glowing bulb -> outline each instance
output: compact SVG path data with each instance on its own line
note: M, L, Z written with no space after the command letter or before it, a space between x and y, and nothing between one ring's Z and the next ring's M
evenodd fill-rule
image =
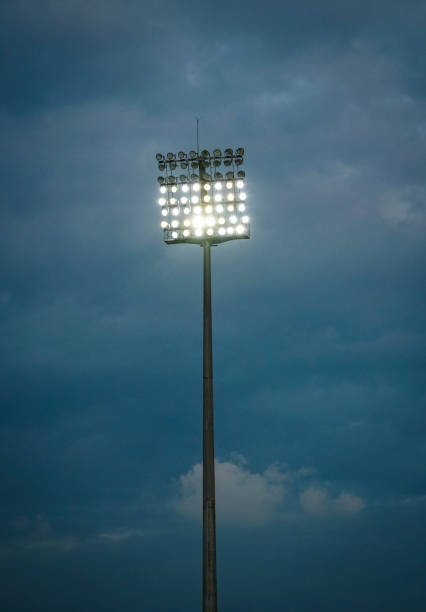
M194 195L194 197L193 195L191 199L192 203L194 203L195 204L199 202L199 197Z
M223 205L220 204L216 206L216 211L220 213L223 212L224 208Z
M226 188L228 189L232 189L233 185L232 181L227 181L226 184Z
M198 215L200 215L202 212L202 207L200 206L195 206L194 209L194 213Z
M217 202L221 202L222 200L222 196L220 194L216 194L214 198L215 201Z
M206 222L207 225L209 226L213 226L216 222L216 221L214 217L207 217Z
M204 184L204 188L207 192L208 191L212 188L211 187L209 183L205 183L207 184Z
M244 233L245 229L244 226L240 225L239 224L236 228L236 230L237 234L241 234Z
M210 198L211 199L209 195L205 195L203 199L205 203L206 202L210 202Z
M190 210L190 208L189 207L185 207L183 210L184 214L189 214Z
M216 182L214 186L215 189L217 190L221 190L222 188L222 183L220 182Z
M231 215L229 219L229 221L233 224L237 223L237 217L235 215Z
M226 221L224 217L220 217L218 220L218 223L221 225L225 224Z
M162 221L160 225L161 225L161 228L166 229L168 227L168 223L166 221Z
M201 228L197 228L195 231L195 235L198 237L201 237L203 234L203 230Z
M184 226L186 227L188 227L192 224L191 223L190 219L185 219L184 222Z
M171 224L173 228L175 228L179 227L179 221L177 220L173 220Z
M167 216L168 214L168 210L167 208L163 208L162 210L162 214L163 216Z
M245 211L246 207L244 204L239 204L238 206L238 210L241 212Z
M172 197L171 199L170 197L170 202L173 206L174 203L175 205L177 201L176 198Z
M205 208L205 212L208 214L212 213L213 209L214 208L210 205L207 205Z
M189 188L187 184L183 184L181 188L183 192L186 192L184 193L188 192Z
M242 222L244 223L248 223L249 221L249 217L247 216L243 216L241 219Z
M209 236L213 235L214 231L213 233L213 229L209 228L208 230L207 228L207 233Z
M243 201L245 201L247 196L245 192L241 192L239 195L240 199Z
M227 210L231 212L234 211L234 207L235 209L234 205L231 204L227 206Z
M244 182L242 180L238 180L236 184L238 189L242 189L244 186Z
M194 183L193 186L193 190L197 192L200 191L200 184L198 183Z
M172 232L172 237L173 239L177 239L178 235L179 234L175 231Z
M184 196L185 197L181 197L181 200L180 200L182 204L186 204L188 202L188 198Z
M183 231L183 235L184 237L188 237L190 234L190 230L186 229L184 230Z
M178 188L177 187L176 185L173 185L171 189L172 192L175 193L176 193Z
M230 225L227 229L227 233L230 235L232 235L234 232L234 228L231 226Z
M199 217L194 217L192 221L193 226L199 228L203 226L204 221L202 217L198 216Z
M166 203L166 199L161 197L161 198L158 199L158 201L159 205L164 206Z
M172 210L172 214L175 215L175 216L179 214L179 209L178 207L174 207Z
M160 187L160 193L165 194L167 191L166 185L165 187L164 185Z
M219 234L221 235L225 235L226 233L226 229L224 227L220 227L218 231Z
M232 193L228 193L227 196L227 200L229 201L233 201L234 199L234 194Z

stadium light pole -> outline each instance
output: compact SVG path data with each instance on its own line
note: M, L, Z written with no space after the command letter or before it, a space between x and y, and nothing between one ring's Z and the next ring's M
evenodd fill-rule
M160 188L161 223L166 244L197 244L203 247L203 608L203 612L217 612L215 489L213 388L211 277L211 247L234 239L248 239L250 235L249 219L246 213L246 194L244 190L245 171L239 168L243 162L244 148L238 148L234 151L228 148L223 152L216 148L211 155L207 150L199 152L157 154L158 169L165 174L158 177ZM223 164L228 169L224 175L217 169ZM178 168L186 173L175 174Z

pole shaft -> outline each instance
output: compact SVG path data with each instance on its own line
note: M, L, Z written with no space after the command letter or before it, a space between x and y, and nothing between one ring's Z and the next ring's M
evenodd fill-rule
M212 319L211 296L211 268L210 245L208 241L203 244L204 277L203 326L203 612L217 612L216 544L215 501L214 434L213 411L213 371L212 348Z

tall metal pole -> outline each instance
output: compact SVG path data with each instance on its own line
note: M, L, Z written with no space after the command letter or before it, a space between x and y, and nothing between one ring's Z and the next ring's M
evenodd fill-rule
M210 255L211 247L207 239L203 245L204 296L203 301L203 612L217 612L216 543L215 498L214 436L213 403L213 370L212 347L212 319L211 296L211 259ZM203 179L204 169L202 163L200 163L200 178Z

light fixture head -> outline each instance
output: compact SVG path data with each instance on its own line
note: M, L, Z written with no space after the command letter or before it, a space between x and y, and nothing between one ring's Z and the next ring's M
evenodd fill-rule
M161 185L163 185L165 181L164 177L163 176L159 176L157 179L157 182Z
M197 157L197 153L193 150L191 150L188 155L191 160L198 158Z
M230 171L226 172L226 177L229 181L230 180L234 179L234 173L233 171Z
M186 161L182 161L180 162L180 166L182 169L186 169L188 166L188 162Z
M170 161L174 159L175 159L175 154L171 152L168 152L167 155L167 159Z
M186 158L186 154L184 152L180 151L178 154L179 161L180 160L184 160Z
M166 162L161 161L163 162L159 162L158 167L158 168L160 171L164 171L166 166L165 163Z
M170 170L172 170L172 171L176 169L176 165L177 165L175 161L171 161L170 164Z
M230 148L226 148L228 149L225 149L224 153L226 157L232 157L233 155L233 150Z
M221 150L219 149L214 149L213 154L213 156L217 158L218 156L220 159L221 155Z
M245 171L243 170L239 170L237 174L238 178L245 178Z
M235 160L236 165L238 166L242 165L243 161L243 158L241 157L236 157Z
M210 158L210 154L208 150L203 150L201 154L203 158L208 159Z
M232 164L232 158L225 158L224 161L224 165L227 166L231 166Z
M240 147L236 149L236 154L239 156L243 156L244 154L244 148L242 147Z
M160 153L157 153L156 156L157 161L162 161L164 159L164 155Z

